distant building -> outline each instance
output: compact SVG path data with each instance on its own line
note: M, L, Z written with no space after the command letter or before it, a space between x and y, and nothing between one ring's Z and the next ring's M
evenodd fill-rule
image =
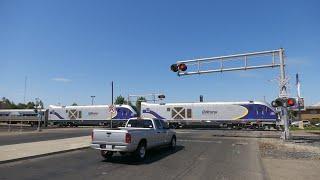
M308 120L317 122L320 121L320 105L315 105L311 106L306 106L304 110L301 110L301 119L304 120Z
M320 120L320 106L307 106L304 112L303 110L301 113L302 119L313 120L311 119Z

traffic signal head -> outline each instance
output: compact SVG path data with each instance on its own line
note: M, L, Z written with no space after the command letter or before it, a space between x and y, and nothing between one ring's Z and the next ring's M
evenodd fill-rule
M296 100L293 98L288 98L286 102L287 106L287 107L291 107L295 105L296 104Z
M178 65L176 64L172 64L171 67L171 71L176 72L178 71Z
M274 107L280 107L286 105L286 107L291 107L296 105L296 99L294 98L277 98L277 99L271 102L271 105Z
M186 71L187 69L187 65L183 63L179 64L172 64L171 67L171 71L175 72L182 71Z
M165 95L161 94L163 95L158 95L159 100L160 99L164 99L165 97Z
M178 65L178 69L181 71L186 71L187 69L187 68L186 64L182 63Z
M277 98L277 99L271 102L272 107L279 107L284 105L282 104L284 104L282 99L281 98Z

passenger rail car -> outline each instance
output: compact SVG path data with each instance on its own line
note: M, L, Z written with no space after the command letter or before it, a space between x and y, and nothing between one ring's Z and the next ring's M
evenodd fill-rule
M153 118L164 119L168 121L172 126L199 125L208 125L231 126L238 126L242 127L247 126L272 126L276 127L278 120L277 114L274 108L268 104L264 102L250 101L244 102L209 102L187 103L172 103L152 104L143 102L141 105L141 116L147 118Z
M4 123L13 124L21 123L26 124L34 125L38 123L40 119L41 124L46 124L46 120L48 119L48 111L45 109L40 109L38 114L34 109L0 109L0 122Z
M137 114L131 106L127 105L115 105L115 113L110 114L108 105L102 105L80 106L59 106L49 105L49 117L48 121L50 124L66 126L65 125L73 126L82 125L109 125L112 118L113 122L113 125L117 126L121 124L128 119L137 116Z

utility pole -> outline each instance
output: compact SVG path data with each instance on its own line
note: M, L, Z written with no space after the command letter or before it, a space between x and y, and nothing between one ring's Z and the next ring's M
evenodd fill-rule
M111 85L111 105L114 109L114 85L112 80ZM110 115L111 115L110 122L110 128L114 127L113 126L112 121L113 116L112 118L113 113L111 110Z
M27 84L27 76L25 76L24 89L24 105L26 102L26 98Z

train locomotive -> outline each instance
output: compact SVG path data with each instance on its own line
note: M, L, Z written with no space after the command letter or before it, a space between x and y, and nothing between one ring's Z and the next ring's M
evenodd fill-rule
M279 119L275 109L268 104L264 102L252 101L246 101L244 102L207 102L185 103L168 103L152 104L143 102L141 105L141 115L142 117L163 119L168 121L173 127L182 126L194 125L205 126L213 125L226 126L231 126L244 127L248 126L253 127L266 127L270 128L272 127L277 128L279 124Z

